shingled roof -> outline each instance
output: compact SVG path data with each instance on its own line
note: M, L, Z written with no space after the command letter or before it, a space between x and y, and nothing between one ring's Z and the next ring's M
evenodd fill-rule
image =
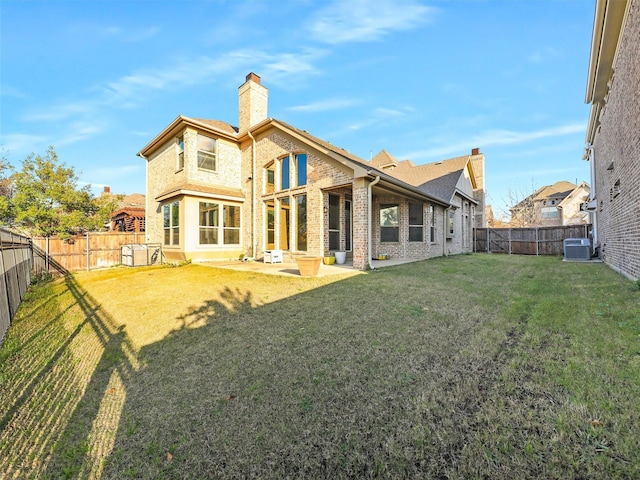
M463 173L469 161L469 155L466 155L434 163L422 165L416 165L409 160L398 162L397 166L389 171L389 174L397 178L417 187L421 190L447 202L451 201L455 193L460 177Z

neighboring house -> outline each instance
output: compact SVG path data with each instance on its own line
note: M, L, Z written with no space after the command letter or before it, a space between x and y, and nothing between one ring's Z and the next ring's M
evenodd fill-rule
M542 187L518 203L510 209L511 213L510 226L515 227L540 227L573 225L589 223L589 215L584 208L584 204L588 201L590 188L586 182L576 185L567 181L559 181L552 185Z
M136 193L129 195L113 195L110 190L110 187L105 186L101 196L116 197L118 209L112 213L109 226L109 230L123 232L145 232L145 224L146 214L145 210L146 204L146 200L145 195Z
M111 230L122 232L145 232L145 222L146 216L144 207L124 207L117 210L111 214Z
M587 146L585 154L591 165L591 200L587 206L594 215L593 241L599 248L600 255L609 266L634 280L640 278L640 0L596 0L589 70L587 81L586 100L591 106L586 138Z
M167 259L199 261L236 258L244 255L260 259L266 250L282 250L288 259L301 255L321 256L327 251L346 251L356 269L366 269L371 258L384 253L396 258L419 259L471 251L472 226L479 204L484 212L484 197L477 199L484 187L475 172L484 172L484 156L478 152L465 163L461 159L455 186L432 191L426 184L402 176L377 162L369 162L290 125L267 116L268 92L257 75L250 73L239 90L239 127L224 122L179 116L138 153L147 163L147 238L149 242L161 242Z

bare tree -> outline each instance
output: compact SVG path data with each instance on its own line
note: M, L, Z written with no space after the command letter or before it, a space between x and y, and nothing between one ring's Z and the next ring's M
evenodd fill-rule
M542 217L540 205L536 201L536 196L539 190L532 190L532 193L528 194L509 189L508 193L508 197L505 202L509 210L510 219L509 223L512 228L540 226L542 223Z

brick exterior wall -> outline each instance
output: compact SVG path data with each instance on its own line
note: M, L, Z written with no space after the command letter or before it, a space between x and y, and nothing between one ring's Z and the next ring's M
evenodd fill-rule
M630 7L625 29L620 40L615 72L605 106L600 118L601 126L593 141L595 161L595 187L598 206L596 211L597 219L598 238L601 244L601 255L605 262L615 269L633 279L640 279L640 93L640 1L635 0Z
M181 133L184 137L184 169L178 169L178 151L176 138L170 139L148 158L147 185L147 241L151 243L163 243L163 205L177 201L180 201L180 240L177 246L164 246L163 250L167 258L177 260L190 259L199 260L237 258L243 250L242 246L248 234L246 211L250 206L250 197L245 196L245 201L222 200L218 202L234 205L240 205L243 217L240 246L223 246L199 245L199 201L215 202L219 200L208 198L178 196L161 202L154 200L160 193L184 182L193 182L216 186L246 190L247 173L241 167L241 157L238 145L223 139L217 139L217 170L213 172L197 169L197 136L199 132L192 128L187 128ZM210 132L204 132L205 136L214 137Z

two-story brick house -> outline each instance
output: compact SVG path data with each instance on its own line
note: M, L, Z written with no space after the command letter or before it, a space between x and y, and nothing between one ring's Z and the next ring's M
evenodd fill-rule
M235 258L244 255L260 259L266 250L281 250L290 258L300 255L322 255L327 251L346 251L357 269L366 268L371 257L383 252L399 258L420 259L469 251L477 205L484 204L484 197L478 200L478 192L484 192L484 186L479 187L472 168L462 168L464 181L457 185L458 194L444 199L423 185L394 176L392 172L267 115L268 92L257 75L250 73L239 90L239 124L237 128L220 121L178 117L137 154L147 161L147 236L149 242L162 242L167 259L200 261ZM484 156L477 151L470 163L478 172L483 171Z
M589 160L591 168L591 187L589 209L593 214L593 241L599 248L600 255L609 266L632 279L640 279L640 0L596 0L589 69L587 80L586 100L591 106L586 138L587 146L584 159Z
M586 224L590 222L589 213L583 207L589 197L590 187L585 181L578 185L567 181L559 181L551 185L543 186L510 208L511 216L511 225L515 227L544 227Z

